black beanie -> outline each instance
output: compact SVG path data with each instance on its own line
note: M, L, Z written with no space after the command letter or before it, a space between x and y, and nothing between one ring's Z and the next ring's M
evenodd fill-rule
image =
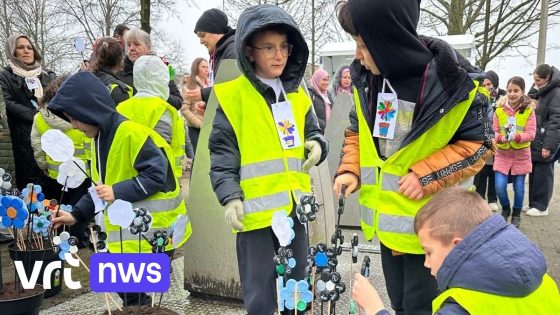
M231 30L231 27L228 26L228 19L225 13L218 9L211 9L204 12L197 22L194 29L195 33L199 32L203 32L215 34L225 34Z
M499 78L496 72L490 70L486 72L486 78L490 80L492 83L495 89L497 90L499 86Z

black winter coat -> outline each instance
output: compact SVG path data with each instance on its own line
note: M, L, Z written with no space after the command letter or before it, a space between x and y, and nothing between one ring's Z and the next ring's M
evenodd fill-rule
M535 138L531 143L531 157L533 162L552 162L559 148L560 144L560 71L556 68L552 66L552 76L548 84L537 91L533 89L529 92L529 96L537 100L538 103L535 112L536 116L537 130ZM548 149L552 152L549 157L545 159L542 156L542 148Z
M216 54L215 59L212 70L215 76L219 68L220 62L225 59L237 59L237 54L235 48L235 34L236 30L234 29L227 33L217 42L216 47ZM201 97L203 101L207 103L212 89L211 87L201 88Z
M34 157L30 139L31 128L33 123L33 119L37 111L32 101L38 105L38 101L34 94L33 90L29 90L24 78L14 74L10 66L7 66L0 71L0 85L6 105L6 109L15 162L16 174L16 181L11 184L17 183L18 189L23 189L28 183L32 183L45 186L47 178L39 168ZM38 77L44 90L50 82L57 77L54 72L46 70Z
M136 89L134 88L133 69L133 64L127 56L125 59L123 71L117 73L117 76L125 83L134 89L134 94L136 94ZM180 92L174 80L169 80L169 99L166 101L175 108L179 110L182 106L183 100Z
M319 123L319 127L324 131L326 127L327 123L326 115L325 102L322 96L318 94L314 89L308 88L309 95L312 101L315 113L317 117ZM333 99L330 93L328 93L328 97L330 101L330 105L331 110L334 103Z
M114 84L117 84L117 86L111 90L111 97L115 103L115 106L129 98L128 90L129 86L120 79L116 74L109 70L102 69L92 73L96 76L96 77L102 81L105 86L109 87ZM132 88L132 86L129 87Z
M272 5L264 5L251 8L245 11L238 21L238 27L236 36L235 45L239 57L238 65L243 75L247 77L254 87L263 97L269 106L276 102L276 95L272 87L267 85L257 78L252 65L247 56L242 53L249 37L260 29L269 25L276 25L281 24L285 25L290 41L294 48L280 77L285 93L295 93L299 87L305 71L309 53L304 39L292 18ZM220 203L224 206L229 200L245 198L240 186L240 173L241 154L238 144L237 136L230 122L222 109L218 106L213 123L208 145L210 152L211 165L210 176L213 188ZM305 115L304 137L303 141L314 140L321 144L322 155L318 164L324 160L328 153L328 141L323 135L318 125L316 116L311 107ZM279 101L284 101L284 96L280 94Z

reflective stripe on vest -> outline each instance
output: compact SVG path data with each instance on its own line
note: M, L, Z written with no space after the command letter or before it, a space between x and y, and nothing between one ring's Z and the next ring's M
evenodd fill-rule
M548 274L544 274L541 285L535 291L524 297L510 297L459 288L452 288L445 291L436 298L432 303L433 314L439 311L442 306L447 299L451 298L465 309L469 314L484 315L490 315L499 314L508 315L517 314L521 315L528 314L560 314L560 295L557 286L552 278Z
M422 254L423 252L413 228L414 217L418 211L430 198L429 196L419 200L409 200L398 192L399 186L398 182L402 176L408 173L410 166L438 151L448 144L463 120L477 92L481 92L482 88L478 89L478 82L475 82L475 87L469 94L468 99L457 104L433 126L422 135L384 160L380 158L374 144L372 133L364 116L359 97L359 93L355 89L354 96L359 126L359 146L361 170L360 179L361 186L359 198L361 217L361 225L366 239L370 240L377 233L380 240L384 245L394 250L406 253ZM463 163L468 167L470 161ZM429 142L433 145L424 145Z
M182 174L182 161L185 157L185 131L184 122L177 110L164 100L158 97L133 97L117 105L116 110L127 118L135 122L143 125L153 130L166 111L170 113L172 121L170 146L173 151L175 158L169 161L174 163L173 166L177 175L179 180Z
M241 160L239 173L240 179L240 186L244 195L244 231L249 231L270 226L272 215L275 211L284 210L289 214L292 210L294 200L298 200L303 193L309 193L311 189L309 175L301 171L305 156L303 143L304 141L305 117L312 103L301 87L296 92L287 94L302 144L300 147L286 150L282 149L271 110L262 95L258 93L246 77L241 76L233 80L215 85L214 89L220 105L232 127L237 139Z
M87 163L88 155L85 148L86 144L92 141L82 131L72 128L65 131L64 132L72 141L74 145L74 157L78 158L84 162L86 166L86 171L89 175L89 163ZM47 169L49 177L55 179L57 178L59 166L61 163L55 161L51 159L49 155L45 154L45 158L47 163ZM38 132L41 136L48 130L52 129L47 123L41 113L42 112L38 112L35 116L35 124Z
M174 156L170 147L158 134L146 127L131 121L123 121L117 129L112 144L118 144L110 147L106 160L106 168L104 174L104 184L111 185L133 178L138 175L134 165L140 151L149 136L156 146L163 150L168 160L173 161ZM178 182L175 177L175 190L168 192L158 192L143 200L133 203L133 207L141 207L149 211L152 218L152 224L150 230L145 234L151 236L154 231L170 231L178 216L186 214L186 207L181 194L181 190ZM121 252L120 227L110 224L106 212L104 218L105 229L110 237L107 243L110 252ZM138 234L133 238L129 236L125 237L126 233L123 229L123 251L129 253L138 253ZM92 146L92 179L96 182L101 181L98 172L95 142ZM185 243L192 233L190 222L185 228L185 235L179 244L168 244L166 251ZM142 238L141 243L141 252L152 253L152 245Z
M532 109L529 107L524 110L524 113L517 112L515 113L516 127L516 134L519 134L523 132L527 123L532 112ZM503 107L498 107L495 112L496 117L497 117L500 130L500 135L506 136L505 126L507 125L509 115L504 111ZM530 147L530 142L518 143L514 141L510 141L506 143L496 143L497 148L505 150L512 149L521 149Z

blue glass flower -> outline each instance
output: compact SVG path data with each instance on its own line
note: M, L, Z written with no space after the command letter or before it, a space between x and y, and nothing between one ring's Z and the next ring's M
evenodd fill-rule
M27 187L22 190L23 200L26 205L30 205L30 212L35 213L42 209L43 209L43 201L45 198L40 185L27 184Z
M2 196L0 200L0 214L2 225L7 228L12 227L17 229L21 229L25 226L29 213L22 199L18 197L14 196Z
M47 217L43 216L36 216L34 217L33 218L33 232L39 234L39 233L43 235L44 237L48 236L48 229L50 225L50 222Z
M284 309L292 310L297 307L298 311L304 311L306 308L308 303L312 302L313 298L313 294L309 289L309 284L303 280L297 281L293 279L289 279L284 286L284 281L283 277L277 277L277 284L280 289L279 306L279 311L284 311ZM296 298L296 289L297 291L297 301Z

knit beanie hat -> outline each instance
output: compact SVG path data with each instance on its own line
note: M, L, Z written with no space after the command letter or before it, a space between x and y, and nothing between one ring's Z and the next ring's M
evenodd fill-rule
M228 26L228 19L225 13L218 9L211 9L204 12L197 22L194 29L195 33L199 32L203 32L215 34L225 34L231 30L232 28Z

